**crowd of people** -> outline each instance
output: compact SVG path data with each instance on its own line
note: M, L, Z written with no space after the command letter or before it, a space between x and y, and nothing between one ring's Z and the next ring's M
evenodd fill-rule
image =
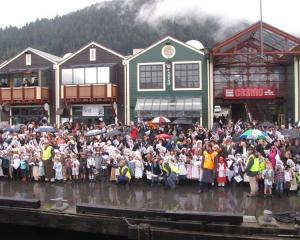
M7 180L27 182L31 181L56 183L65 182L95 181L114 182L127 188L136 184L147 184L152 187L163 185L167 188L174 189L179 185L190 183L199 183L199 193L210 191L214 188L223 188L229 185L239 185L249 183L250 189L249 197L257 196L259 192L266 197L276 194L281 197L283 193L287 195L298 190L300 178L300 139L287 136L281 133L285 126L270 125L264 126L257 123L248 123L240 120L234 123L225 118L220 121L216 121L213 128L209 130L198 124L190 125L154 124L144 122L133 123L129 126L107 125L102 121L95 125L77 124L63 124L56 132L36 131L39 126L34 121L17 129L12 128L1 130L0 139L0 178ZM239 136L248 129L258 129L265 132L266 137L258 139L244 139ZM291 131L299 132L299 127L288 126ZM91 130L99 129L95 134L91 134Z

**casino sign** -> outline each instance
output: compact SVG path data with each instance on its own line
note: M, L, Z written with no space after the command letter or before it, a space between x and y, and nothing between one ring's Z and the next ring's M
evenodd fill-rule
M247 87L245 88L225 88L224 91L224 99L274 99L276 96L274 87Z

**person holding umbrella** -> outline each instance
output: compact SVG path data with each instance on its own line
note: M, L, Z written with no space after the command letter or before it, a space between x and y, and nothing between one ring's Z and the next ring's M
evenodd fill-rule
M245 171L246 173L249 177L250 190L250 194L246 195L249 197L252 197L257 196L258 189L257 176L259 173L259 161L256 150L251 146L248 149L248 157L246 161L246 167Z

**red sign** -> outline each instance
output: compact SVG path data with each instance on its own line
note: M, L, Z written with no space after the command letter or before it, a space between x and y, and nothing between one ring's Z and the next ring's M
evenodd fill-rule
M245 88L225 88L224 91L224 99L273 99L276 97L275 92L275 88L273 87L247 87Z

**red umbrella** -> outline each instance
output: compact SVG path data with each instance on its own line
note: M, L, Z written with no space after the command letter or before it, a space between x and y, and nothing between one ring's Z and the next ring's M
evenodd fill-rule
M164 133L162 134L160 134L155 137L157 138L170 139L172 136Z
M166 123L170 123L171 122L168 118L161 116L157 117L152 120L152 123L161 124Z

